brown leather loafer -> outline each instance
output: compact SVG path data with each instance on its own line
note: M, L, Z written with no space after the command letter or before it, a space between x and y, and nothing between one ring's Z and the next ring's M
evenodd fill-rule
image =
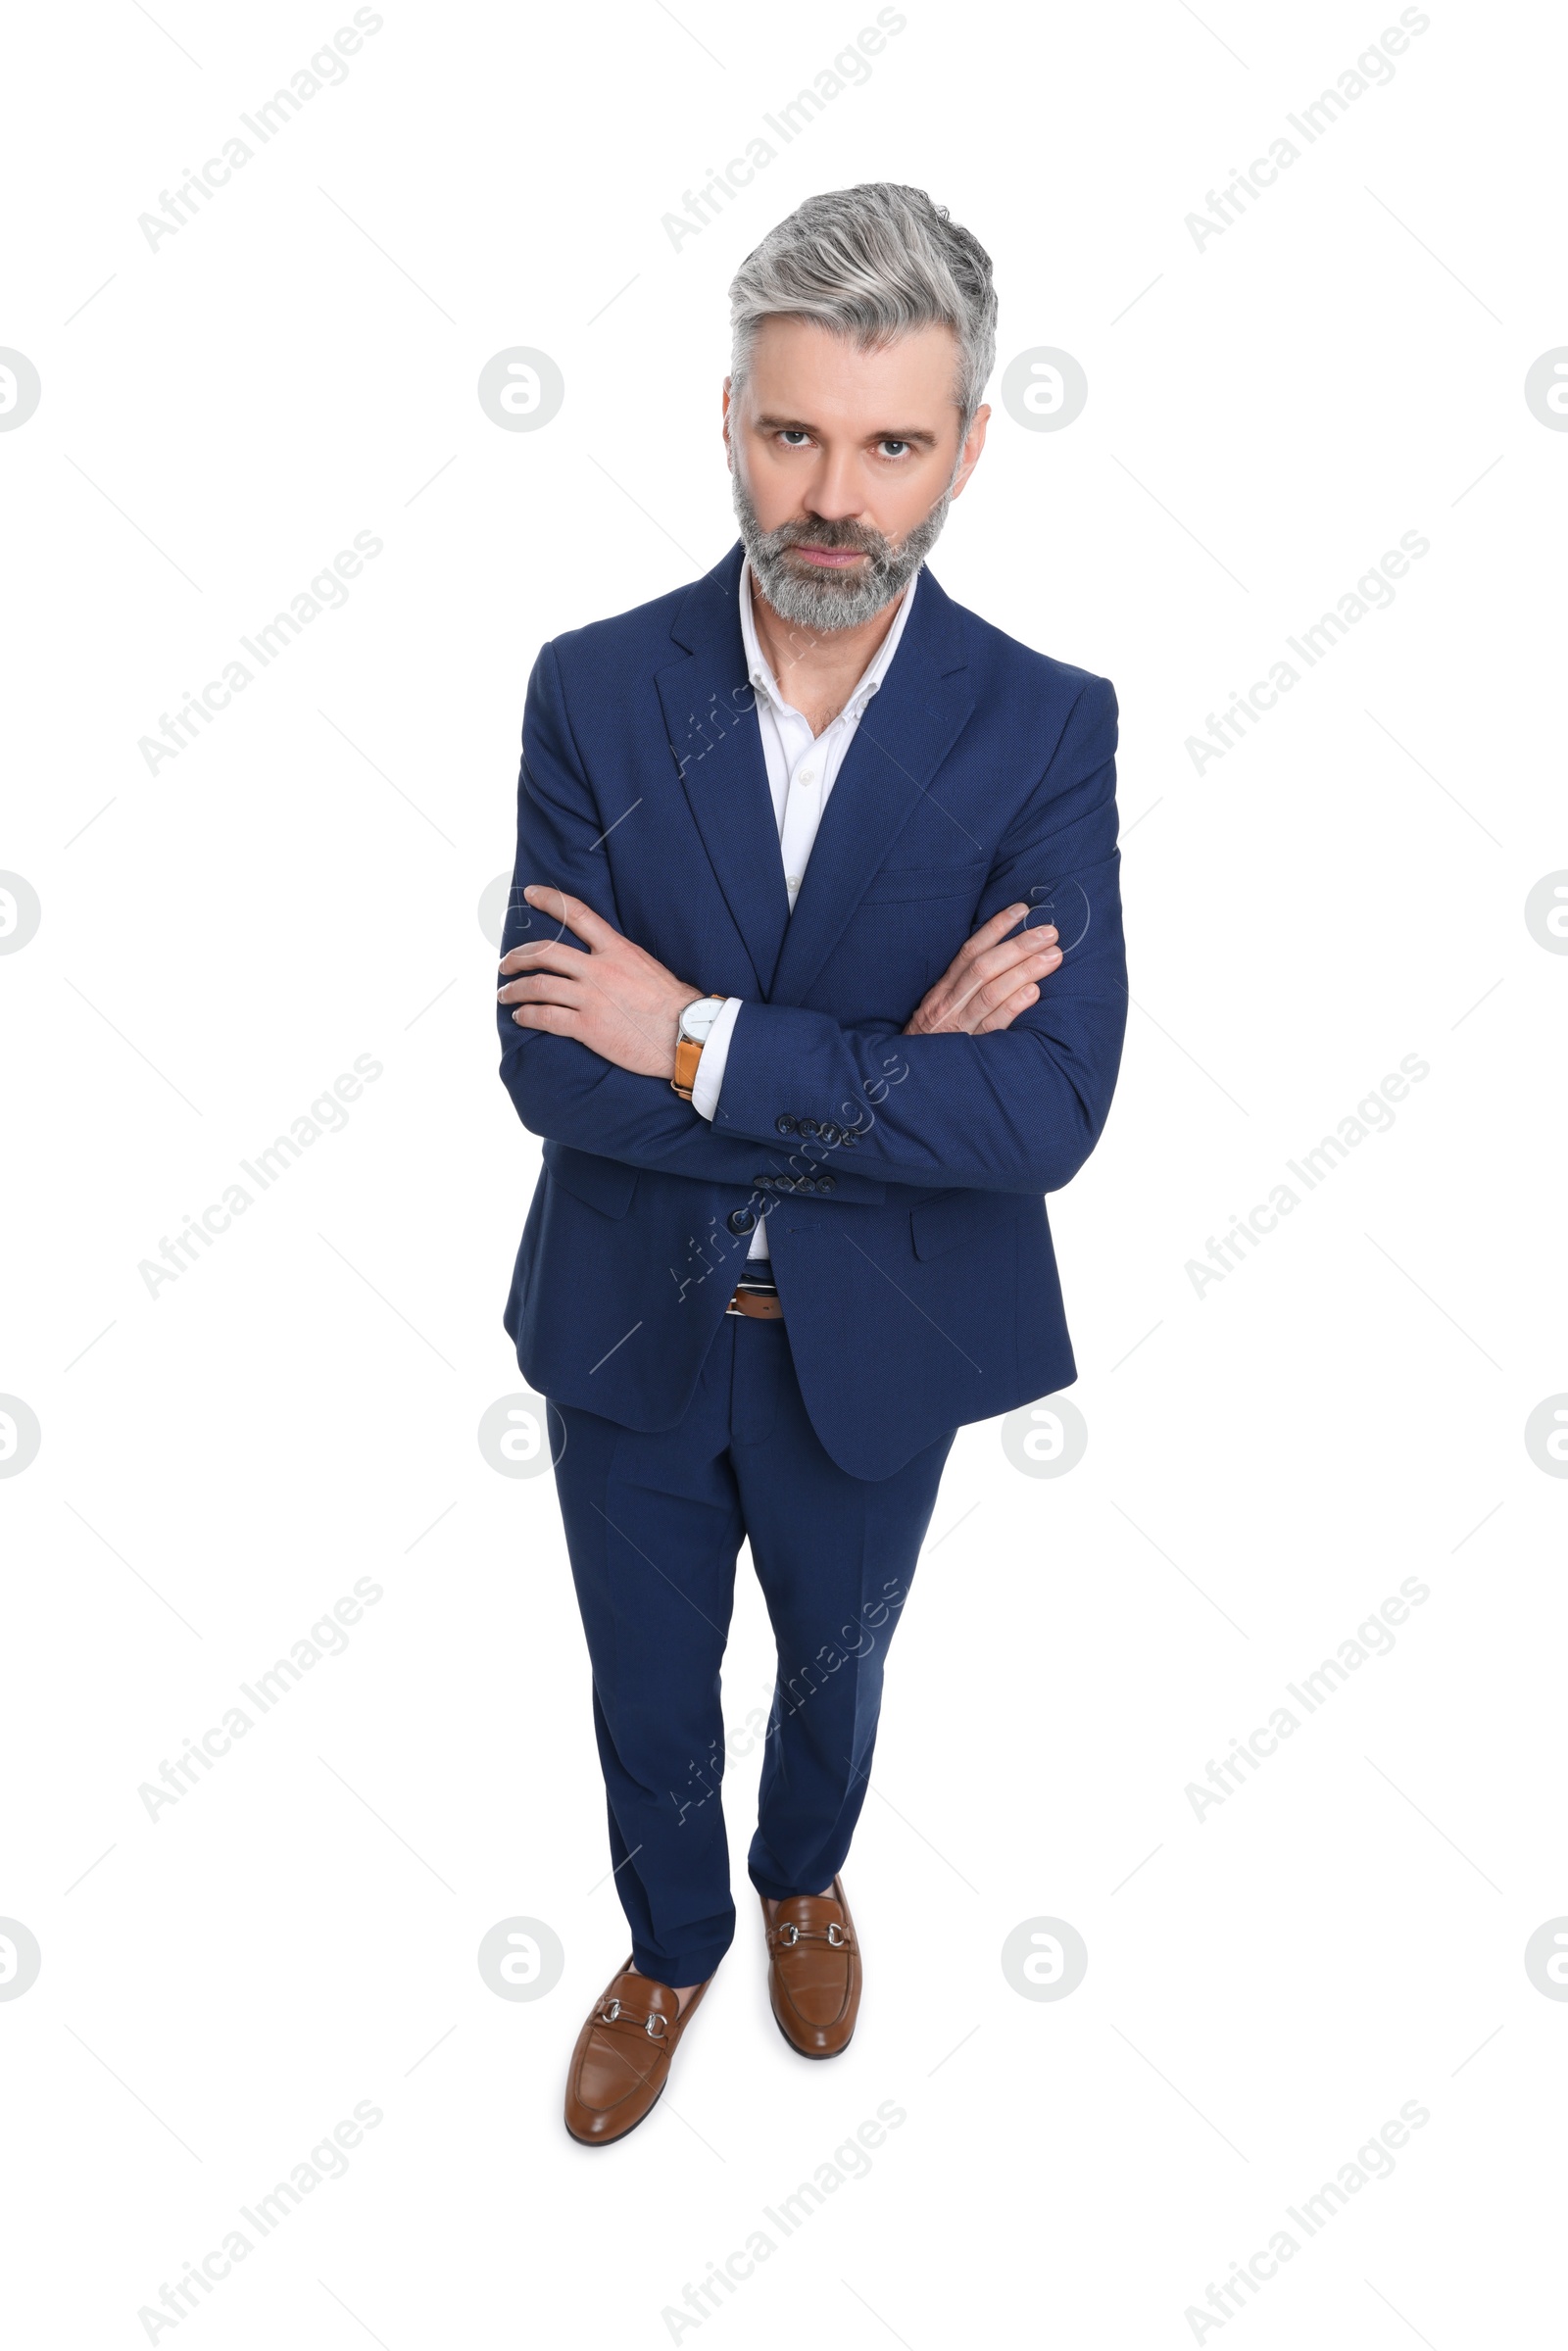
M770 1923L763 1897L763 1918L770 1960L769 1986L773 2015L789 2044L805 2057L827 2058L843 2053L855 2031L861 1990L861 1965L858 1942L841 1879L836 1876L830 1895L801 1895L780 1902Z
M665 2087L674 2049L709 1986L706 1982L695 1990L682 2013L674 1988L633 1970L630 1958L594 2004L578 2037L568 2072L564 2110L565 2129L578 2143L597 2146L617 2142L647 2117Z

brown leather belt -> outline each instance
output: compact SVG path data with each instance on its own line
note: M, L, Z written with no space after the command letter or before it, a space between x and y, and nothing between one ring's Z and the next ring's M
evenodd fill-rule
M738 1287L725 1311L752 1319L783 1319L782 1301L776 1294L750 1292Z

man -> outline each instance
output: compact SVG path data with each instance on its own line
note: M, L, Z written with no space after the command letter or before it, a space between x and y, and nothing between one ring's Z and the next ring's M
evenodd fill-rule
M956 1429L1061 1388L1075 1377L1042 1196L1072 1178L1103 1128L1119 1060L1126 1007L1114 802L1115 699L1107 682L1024 648L948 599L921 563L982 454L997 316L988 256L920 190L877 183L811 199L764 239L734 279L724 435L742 542L695 584L546 645L532 673L524 721L515 876L501 963L502 1074L525 1126L547 1139L505 1318L524 1375L548 1398L559 1492L589 1651L614 1873L633 1946L582 2029L568 2075L565 2126L584 2144L612 2143L644 2118L664 2086L675 2047L735 1933L722 1817L719 1679L740 1543L748 1538L779 1648L750 1871L762 1910L774 2018L803 2056L830 2058L849 2044L861 1991L860 1952L840 1873L867 1788L885 1663Z

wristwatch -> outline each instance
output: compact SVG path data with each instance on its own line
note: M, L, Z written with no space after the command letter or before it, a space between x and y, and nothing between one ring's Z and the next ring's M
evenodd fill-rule
M726 1002L722 996L710 995L696 1000L687 1005L679 1016L674 1060L674 1074L670 1082L674 1091L686 1102L692 1100L700 1056L711 1029Z

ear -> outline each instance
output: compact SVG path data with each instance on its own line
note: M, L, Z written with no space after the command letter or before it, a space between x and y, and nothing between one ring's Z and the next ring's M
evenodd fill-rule
M988 421L992 412L989 405L983 405L976 413L964 441L958 468L949 494L953 498L959 496L966 485L984 448Z

